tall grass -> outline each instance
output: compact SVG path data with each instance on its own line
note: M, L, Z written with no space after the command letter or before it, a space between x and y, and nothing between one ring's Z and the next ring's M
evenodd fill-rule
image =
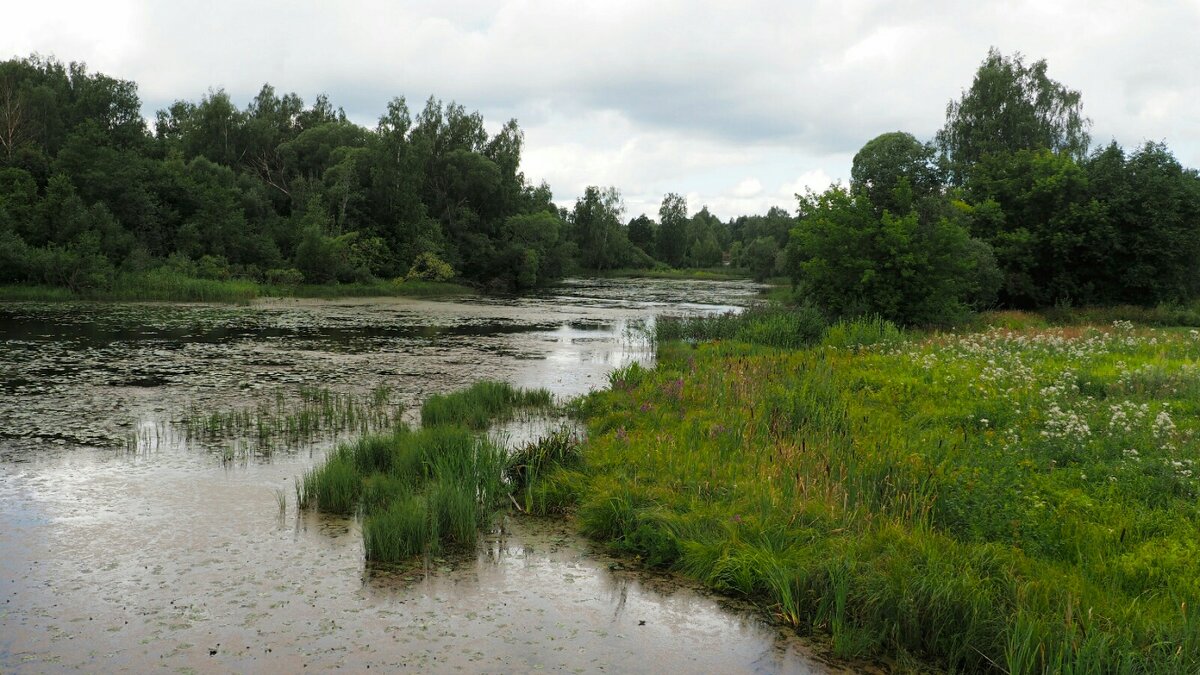
M298 483L297 498L298 506L341 515L357 514L363 518L364 545L368 561L400 562L416 554L436 554L447 549L468 549L476 544L479 528L486 527L507 493L504 482L506 459L504 450L473 429L461 425L464 420L476 421L474 417L438 418L438 422L414 431L401 427L389 434L364 435L352 442L339 445L322 464L307 472ZM494 400L499 391L507 403L549 404L549 393L525 392L492 382L472 389L461 400ZM504 414L508 406L484 407L495 415Z
M676 317L659 317L655 323L654 339L659 343L677 340L696 342L716 340L734 340L778 348L798 348L812 344L820 339L825 329L825 323L819 312L811 307L786 307L778 305L754 308L739 313L730 313L702 316Z
M578 407L589 428L577 462L539 472L526 490L556 508L573 508L582 531L651 564L682 571L722 591L757 598L798 631L826 634L835 652L847 657L881 655L954 672L1085 672L1200 673L1200 635L1195 607L1200 600L1200 385L1200 332L1148 329L1121 323L1102 327L997 329L983 333L921 336L903 333L884 321L837 324L813 347L785 351L731 339L693 346L661 343L657 368L628 368L613 375L610 390L589 395Z
M552 403L552 395L546 389L520 389L503 382L483 380L464 390L448 394L430 396L421 407L421 421L423 426L457 425L479 430L487 428L492 421L508 417L515 411L522 408L548 408Z
M197 278L173 269L163 267L143 272L119 274L107 287L74 290L62 287L9 285L0 287L0 301L60 301L85 300L131 302L150 301L246 304L258 298L276 297L321 298L364 297L430 297L468 294L474 292L471 288L455 283L414 280L401 282L379 281L344 284L311 284L289 285L269 284L243 278L219 279Z

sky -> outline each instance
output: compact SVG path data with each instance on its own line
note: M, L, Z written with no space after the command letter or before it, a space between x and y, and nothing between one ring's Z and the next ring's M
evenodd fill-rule
M927 141L944 124L946 103L961 96L990 47L1049 62L1049 76L1082 93L1094 143L1164 141L1185 166L1200 167L1200 0L930 1L703 2L507 0L489 2L248 0L59 2L11 2L0 25L0 58L38 53L137 83L147 119L176 99L194 100L222 87L243 107L265 82L310 101L323 92L354 121L372 127L392 97L404 96L416 113L430 95L479 111L492 130L514 117L525 133L522 169L530 183L548 182L558 203L569 206L588 184L619 188L630 216L655 213L666 192L684 194L692 213L704 206L723 219L780 206L794 211L796 193L847 180L853 155L872 137L900 129Z

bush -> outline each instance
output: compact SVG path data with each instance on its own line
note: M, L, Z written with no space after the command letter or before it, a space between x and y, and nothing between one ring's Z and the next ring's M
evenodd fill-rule
M404 279L407 280L446 281L454 277L455 273L451 266L439 258L436 254L426 251L417 256Z
M789 270L793 279L827 316L842 317L876 314L901 325L946 325L961 321L968 311L969 304L987 297L998 276L980 269L991 261L985 245L972 241L953 210L936 203L917 209L911 194L897 194L892 200L910 205L908 211L878 213L865 191L852 192L837 185L824 193L801 198L801 223L793 232L788 247Z
M267 284L283 286L295 286L301 284L304 280L304 274L299 270L295 268L275 268L267 271L264 276Z
M822 342L824 346L855 350L865 347L881 345L894 345L904 340L904 334L895 324L877 315L840 321L829 327Z

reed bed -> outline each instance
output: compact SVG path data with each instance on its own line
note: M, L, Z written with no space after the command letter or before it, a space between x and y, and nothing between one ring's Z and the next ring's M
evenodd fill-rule
M326 388L303 387L292 397L280 391L272 399L253 406L222 410L206 410L193 405L179 426L185 440L225 450L238 446L234 456L239 458L245 455L268 456L277 450L290 450L334 439L345 434L365 434L395 426L402 412L400 405L392 401L392 391L386 387L378 387L364 396L336 392Z
M431 397L422 407L423 427L415 431L402 426L389 434L366 435L337 447L321 465L309 471L296 483L298 508L362 517L364 546L369 562L400 563L416 555L434 555L446 550L468 550L476 544L480 528L486 527L508 493L504 474L512 466L504 450L481 433L492 421L512 415L516 410L549 407L553 401L546 390L521 390L500 382L482 381L461 392Z

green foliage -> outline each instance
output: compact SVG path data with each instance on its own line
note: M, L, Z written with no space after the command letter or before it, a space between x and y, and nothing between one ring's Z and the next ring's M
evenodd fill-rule
M854 193L835 185L824 193L800 197L801 223L793 232L789 250L789 262L792 278L824 313L833 316L849 317L874 313L894 322L911 325L950 324L964 317L971 296L978 293L978 280L986 277L986 271L977 267L987 260L972 254L973 246L965 229L945 213L924 216L915 210L897 213L884 210L881 218L865 192ZM902 179L895 198L900 199L907 181Z
M0 282L65 285L77 291L105 291L118 267L141 272L175 255L197 262L187 275L223 281L228 278L257 279L273 270L298 269L309 283L361 283L403 276L423 252L433 251L472 282L502 289L546 283L563 275L576 251L566 245L548 187L527 185L519 169L523 134L511 120L495 134L486 133L481 115L431 98L414 118L403 99L393 99L374 131L357 126L321 95L308 107L296 94L279 94L268 85L242 110L225 90L212 91L198 101L177 101L158 113L152 137L142 119L135 85L37 56L0 62L0 96L18 113L9 116L0 152L0 231L16 257ZM510 219L550 215L525 222L521 234L510 234ZM294 280L270 278L269 284L294 285Z
M678 267L683 264L687 251L687 208L686 199L680 195L673 193L665 195L659 210L659 226L656 239L657 258L674 267Z
M794 349L813 344L820 340L825 328L825 322L820 312L809 306L794 307L769 306L751 309L741 313L731 313L703 316L679 317L657 317L655 324L654 340L661 344L669 341L684 340L692 343L716 340L735 340L751 344L788 349Z
M363 518L363 539L368 561L401 562L420 554L437 554L445 548L468 549L476 544L479 528L487 524L503 496L502 476L505 466L504 451L475 433L461 427L445 426L410 432L404 427L389 435L367 435L335 449L324 463L305 474L298 490L299 507L340 514L360 513Z
M614 188L601 189L590 185L577 201L569 217L570 229L579 254L579 264L586 269L603 270L621 267L650 267L654 262L648 255L631 243L621 219L624 209L619 192Z
M455 273L452 267L443 261L431 252L424 252L415 259L406 276L405 280L426 280L439 282L446 281L454 277Z
M828 327L821 341L821 345L843 349L857 350L869 347L894 346L904 341L905 337L903 333L894 323L876 315L838 321Z
M971 87L958 101L948 103L945 126L937 133L937 144L949 169L952 182L960 185L970 180L971 167L989 155L1045 149L1078 160L1084 159L1089 147L1089 119L1082 115L1081 94L1048 77L1046 60L1039 60L1027 66L1019 53L1007 58L993 47L977 71Z
M942 186L942 181L934 160L934 151L931 146L921 143L911 134L903 132L893 132L880 135L865 144L853 158L851 170L851 189L864 191L870 201L881 214L884 209L898 214L908 210L913 205L896 202L896 192L903 180L916 200L925 199L938 194Z

